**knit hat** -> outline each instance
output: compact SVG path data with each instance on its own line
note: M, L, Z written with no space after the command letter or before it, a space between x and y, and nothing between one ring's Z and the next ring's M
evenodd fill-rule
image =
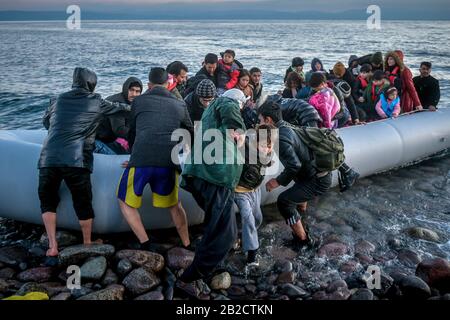
M204 98L211 98L216 96L216 88L213 82L212 81L208 79L203 79L198 85L195 92L197 96Z
M371 63L377 65L379 65L383 63L383 57L381 52L377 52L373 54L371 58Z
M246 98L245 94L240 90L235 88L225 92L222 96L223 97L227 97L243 104L245 104L250 97L248 98Z
M338 77L341 78L343 77L346 71L346 69L343 63L342 62L338 62L334 65L333 70L333 74Z

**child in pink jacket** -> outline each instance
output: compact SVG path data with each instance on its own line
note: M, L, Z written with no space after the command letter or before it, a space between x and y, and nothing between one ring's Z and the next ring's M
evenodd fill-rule
M329 129L337 127L337 121L333 119L337 113L341 110L341 106L339 101L333 90L328 87L326 83L326 79L323 73L315 72L311 75L310 83L309 81L311 87L315 93L311 97L308 102L317 110L322 120L318 127L330 128Z
M398 117L401 111L400 100L398 96L398 91L394 86L390 87L384 92L380 96L380 98L375 107L376 111L380 118L384 119L392 117L394 118Z

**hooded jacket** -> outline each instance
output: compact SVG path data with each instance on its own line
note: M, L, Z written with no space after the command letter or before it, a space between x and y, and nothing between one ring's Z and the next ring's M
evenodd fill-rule
M329 128L333 128L335 125L335 121L333 120L336 115L340 110L341 106L338 98L331 88L326 88L316 93L310 98L309 102L318 112L322 120L320 127Z
M68 167L85 168L92 172L93 168L93 154L96 131L103 115L109 115L117 112L130 110L130 106L126 104L116 103L112 103L101 99L101 95L93 93L97 83L97 77L95 73L88 69L84 68L75 68L73 75L73 82L71 90L58 96L57 100L50 107L44 116L44 124L48 124L48 135L44 142L40 157L38 164L38 168L57 167Z
M104 116L97 130L96 139L100 140L105 143L109 143L113 142L118 138L127 139L129 128L129 122L130 112L122 111L108 116ZM128 91L132 83L138 83L142 93L143 88L143 84L138 78L134 77L129 77L124 83L122 87L122 92L108 97L105 99L112 102L118 102L122 103L131 104L128 98Z
M268 97L268 101L272 101L278 103L282 111L283 120L293 125L298 126L318 127L318 124L322 122L320 115L314 107L305 101L300 99L285 99L278 95L275 95Z
M401 94L400 101L402 112L409 112L413 111L416 107L421 105L421 103L414 85L412 74L409 68L404 65L403 59L404 57L403 52L398 50L399 51L391 52L387 53L385 59L385 65L387 68L387 61L388 57L392 56L396 62L396 64L399 68L401 83L401 89L399 90Z

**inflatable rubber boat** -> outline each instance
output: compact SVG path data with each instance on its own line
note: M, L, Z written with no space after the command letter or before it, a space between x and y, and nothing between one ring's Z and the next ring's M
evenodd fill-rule
M450 108L442 108L435 112L426 111L402 116L396 119L389 119L366 124L337 130L345 143L346 162L361 174L361 178L417 162L450 148ZM2 130L0 134L0 148L1 152L0 163L0 216L30 223L42 224L38 194L38 175L37 164L43 142L47 134L45 130ZM95 154L94 171L92 176L93 204L96 216L94 224L94 232L101 233L123 232L130 230L122 216L115 195L116 187L123 171L121 165L129 156L114 156ZM140 210L143 221L147 229L158 229L173 227L168 210L157 209L152 206L150 190L148 186L144 193L143 205ZM72 206L72 202L69 190L63 183L60 191L61 201L57 211L58 227L79 230L79 224ZM203 213L189 193L181 189L180 198L186 210L190 225L200 224L203 219ZM262 196L262 205L274 203L278 195L285 188L279 188L270 194L263 189ZM266 180L278 175L282 168L277 158L277 165L273 166L267 175ZM337 185L337 177L334 173L333 185Z

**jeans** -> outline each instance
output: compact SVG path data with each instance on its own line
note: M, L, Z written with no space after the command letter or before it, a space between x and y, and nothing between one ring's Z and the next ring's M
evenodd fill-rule
M201 243L197 246L194 259L192 263L179 278L184 282L190 282L207 277L226 256L236 240L237 234L236 216L233 209L234 201L234 191L208 182L202 179L195 177L190 177L186 182L185 189L192 193L192 194L198 205L205 211L204 232Z
M238 192L235 192L235 201L239 209L241 217L242 227L242 235L243 251L256 250L259 248L259 242L257 228L261 225L263 218L261 208L260 206L261 202L261 191L259 187L256 191L242 193Z

